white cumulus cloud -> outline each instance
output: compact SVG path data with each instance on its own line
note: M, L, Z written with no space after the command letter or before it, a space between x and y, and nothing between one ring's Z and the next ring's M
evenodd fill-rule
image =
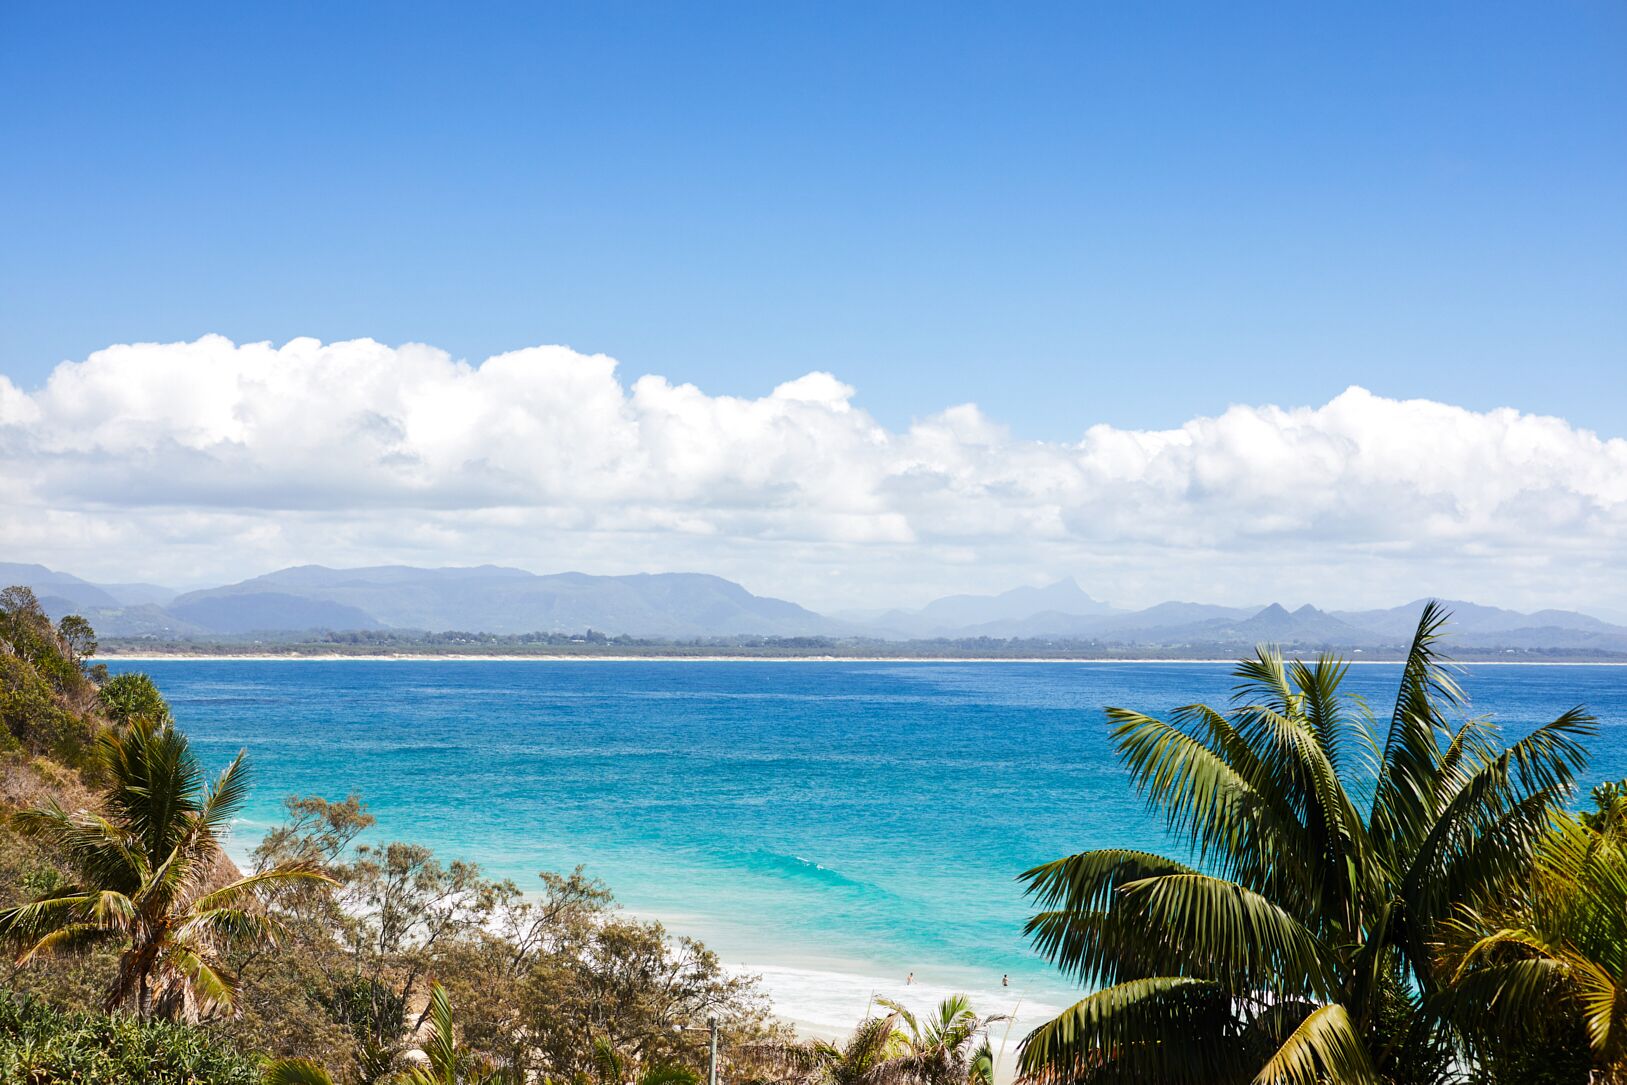
M60 367L31 395L0 376L0 479L5 501L2 554L103 578L148 577L182 584L247 575L292 562L512 563L539 570L705 569L816 605L889 605L947 590L990 590L1070 572L1096 594L1131 605L1184 596L1237 603L1278 599L1361 606L1438 593L1518 605L1621 606L1627 551L1627 440L1601 438L1557 418L1380 397L1354 386L1321 407L1235 406L1166 431L1133 431L1081 421L1082 438L1072 443L1024 441L971 405L952 406L899 432L877 424L837 374L810 372L759 398L724 397L648 374L629 381L611 358L553 346L527 348L470 365L428 346L295 339L280 347L207 336L191 343L116 345Z

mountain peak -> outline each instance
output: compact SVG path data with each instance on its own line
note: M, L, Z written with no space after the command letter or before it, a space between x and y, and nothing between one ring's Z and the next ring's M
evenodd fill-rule
M936 599L914 614L899 614L892 624L901 632L911 635L947 635L997 622L1019 622L1041 615L1078 616L1114 614L1113 608L1091 597L1069 575L1044 586L1021 586L993 595L960 594Z

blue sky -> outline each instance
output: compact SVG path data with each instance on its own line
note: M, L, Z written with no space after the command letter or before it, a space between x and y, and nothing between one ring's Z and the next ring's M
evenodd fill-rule
M426 342L472 360L535 343L562 343L719 394L759 395L813 368L833 371L889 427L970 400L1024 438L1073 439L1090 423L1164 427L1238 403L1322 404L1353 382L1388 397L1430 397L1477 410L1508 404L1618 436L1627 430L1627 7L1619 3L1363 5L346 5L7 5L0 9L0 372L28 391L57 364L113 343L226 335L240 342L305 336Z
M1388 607L1429 594L1503 605L1627 611L1627 4L404 4L2 5L0 26L0 555L110 581L217 584L293 564L512 564L542 572L704 571L823 609L899 605L1068 577L1119 606L1190 600Z

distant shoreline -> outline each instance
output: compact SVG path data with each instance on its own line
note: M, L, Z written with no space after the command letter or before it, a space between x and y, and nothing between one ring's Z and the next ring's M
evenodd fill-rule
M821 655L774 656L734 654L689 655L681 654L476 654L419 652L387 654L357 654L302 652L262 653L115 652L94 656L97 662L415 662L604 662L877 663L940 663L961 664L984 663L1054 664L1228 664L1236 661L1234 656L1194 657L1064 657L876 655L864 656ZM1627 667L1627 660L1572 659L1534 660L1455 658L1453 664L1483 666L1598 666ZM1404 661L1399 658L1347 659L1347 663L1397 665Z

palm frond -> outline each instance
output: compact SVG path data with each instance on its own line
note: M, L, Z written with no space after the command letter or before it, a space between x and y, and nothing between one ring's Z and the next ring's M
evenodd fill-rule
M907 1052L906 1040L898 1029L896 1017L890 1013L863 1021L839 1049L832 1049L835 1058L827 1057L823 1062L823 1070L835 1085L891 1085L891 1079L900 1075L888 1073L890 1062Z
M454 1080L458 1068L459 1056L455 1038L454 1022L450 1001L446 991L438 982L431 986L428 1029L423 1048L436 1074L448 1080Z
M1278 831L1273 840L1294 840L1298 846L1286 857L1277 849L1261 852L1243 880L1300 909L1317 909L1350 926L1354 921L1354 901L1368 886L1350 885L1349 871L1370 866L1360 860L1369 843L1363 822L1313 724L1305 715L1284 716L1267 706L1248 705L1238 709L1239 731L1261 755L1263 763L1274 766L1273 789L1283 795L1292 812L1287 824L1293 831Z
M1622 1045L1624 993L1620 981L1596 962L1574 953L1569 960L1569 979L1580 1007L1591 1047L1596 1054L1607 1057L1619 1051Z
M243 939L260 944L272 944L278 941L284 932L284 925L276 918L263 912L244 908L218 907L189 913L175 928L175 939L181 942L203 940Z
M924 1037L916 1016L899 1002L890 998L877 996L874 1000L875 1004L887 1009L894 1017L903 1022L909 1033L912 1040L919 1041Z
M1256 648L1255 655L1239 660L1232 673L1238 681L1233 690L1233 703L1267 706L1281 716L1297 715L1299 698L1290 683L1282 655L1277 649L1263 645Z
M119 823L126 824L142 843L142 851L156 863L173 851L186 832L192 816L199 812L203 775L185 737L171 726L137 721L121 731L104 734L102 742L103 756L113 782L105 801Z
M28 941L64 924L92 922L99 894L92 892L86 892L76 887L67 887L59 892L22 905L0 910L0 934L13 941Z
M1406 660L1380 763L1370 826L1372 837L1384 840L1415 841L1425 830L1433 785L1441 755L1440 737L1445 728L1444 713L1465 703L1463 693L1449 673L1438 647L1450 615L1437 601L1430 601L1422 611Z
M235 984L225 975L217 971L198 953L187 946L172 946L167 956L167 964L187 980L190 990L204 1007L228 1007L232 1005L236 992Z
M1307 1015L1253 1079L1253 1085L1325 1085L1331 1081L1342 1085L1377 1085L1378 1079L1370 1062L1363 1041L1357 1033L1345 1007L1337 1003L1324 1006Z
M11 824L22 835L44 841L86 882L131 892L142 880L151 867L139 847L139 841L125 829L99 815L84 811L69 813L53 800L44 806L18 811L11 816Z
M80 952L112 941L117 937L116 933L103 926L85 923L68 923L44 934L24 949L17 959L17 964L24 965L36 957L62 953Z
M1212 980L1234 991L1307 990L1322 996L1331 994L1339 982L1328 948L1306 924L1263 896L1233 882L1198 874L1156 876L1124 886L1121 905L1114 910L1120 921L1107 927L1106 934L1128 942L1134 929L1161 931L1159 939L1140 937L1137 956L1156 974L1185 975Z
M1126 883L1161 874L1198 873L1194 868L1153 853L1124 849L1104 849L1079 853L1032 868L1019 876L1026 885L1025 891L1041 908L1099 909L1108 907L1118 890Z
M200 910L237 906L246 898L255 899L262 890L278 888L292 884L333 883L333 879L314 863L300 862L282 865L268 870L245 876L197 898L193 906Z
M995 1085L995 1060L992 1048L986 1036L973 1054L967 1070L967 1085Z
M1235 1043L1242 1030L1232 999L1220 986L1197 979L1160 977L1135 980L1111 986L1085 997L1056 1018L1036 1028L1022 1041L1018 1065L1023 1080L1041 1085L1061 1085L1090 1080L1110 1066L1117 1074L1105 1080L1158 1082L1162 1085L1209 1085L1216 1081L1235 1080L1244 1066Z
M125 931L135 918L135 909L128 897L113 891L84 891L69 886L54 894L0 912L0 937L23 947L17 963L24 964L43 948L61 947L66 944L50 937L64 928L93 928L109 933Z
M184 839L166 855L160 859L134 895L144 909L163 909L188 895L188 890L195 889L208 870L189 849L184 848Z
M1465 970L1436 999L1444 1011L1474 1031L1486 1035L1516 1035L1531 1022L1548 1019L1556 1005L1563 1005L1570 991L1569 970L1564 962L1544 955L1535 955L1487 963Z
M236 756L217 777L202 803L196 821L212 835L219 836L227 830L232 819L246 801L249 793L249 773L246 761L246 751L240 751Z
M335 1085L335 1080L329 1072L315 1061L301 1058L286 1058L269 1061L264 1068L262 1080L265 1085Z
M1178 726L1137 712L1110 707L1105 712L1114 725L1112 734L1122 761L1130 771L1132 782L1175 834L1191 846L1201 862L1216 859L1225 873L1243 876L1242 871L1267 868L1266 855L1272 855L1279 870L1304 871L1312 860L1299 836L1291 802L1276 789L1276 781L1267 773L1254 774L1258 761L1250 761L1223 739L1219 749ZM1209 717L1193 709L1182 713L1186 719Z
M1580 709L1569 711L1482 763L1442 808L1408 860L1400 890L1406 902L1409 932L1408 949L1415 959L1424 959L1424 944L1437 924L1448 918L1455 902L1479 900L1503 887L1520 884L1531 863L1534 845L1547 827L1550 817L1587 758L1580 739L1595 732L1596 720Z

